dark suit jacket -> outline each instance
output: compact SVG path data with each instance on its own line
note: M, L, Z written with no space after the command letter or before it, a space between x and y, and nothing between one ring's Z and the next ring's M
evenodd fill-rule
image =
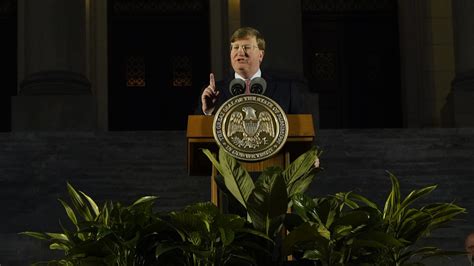
M306 85L304 82L292 79L278 78L268 75L262 73L262 77L267 83L267 87L264 93L264 95L270 98L279 104L286 114L301 114L308 113L307 107L305 106L304 95L307 91ZM229 90L229 85L232 79L226 79L228 80L216 82L216 86L220 93L216 106L213 113L214 114L223 103L232 97ZM202 104L199 98L198 110L196 110L196 114L202 114Z

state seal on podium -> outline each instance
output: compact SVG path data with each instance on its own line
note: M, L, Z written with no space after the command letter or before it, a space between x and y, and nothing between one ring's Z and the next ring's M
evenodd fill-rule
M246 161L260 161L275 155L284 145L288 136L288 121L286 115L281 107L273 100L265 96L257 94L247 94L245 95L238 95L226 101L218 110L215 115L213 123L213 132L214 138L219 146L236 159Z

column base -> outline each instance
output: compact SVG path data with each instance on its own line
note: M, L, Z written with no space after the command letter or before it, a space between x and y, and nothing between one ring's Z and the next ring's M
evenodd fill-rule
M446 127L474 127L474 72L470 72L460 75L456 76L452 83L452 90L448 96L446 104L442 111L443 125Z
M33 96L27 95L25 96L12 96L12 131L88 131L97 129L97 104L94 95L37 95Z
M11 109L12 113L11 126L12 131L88 131L97 129L97 101L95 96L91 92L90 87L90 83L86 77L78 73L67 71L62 71L52 70L33 73L26 77L20 85L19 96L12 96L12 102Z

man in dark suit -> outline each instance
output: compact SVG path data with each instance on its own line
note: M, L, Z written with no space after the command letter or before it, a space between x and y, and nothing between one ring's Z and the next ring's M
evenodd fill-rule
M306 89L304 82L286 78L274 76L268 73L262 73L260 66L264 58L265 46L265 41L260 32L253 28L245 27L236 30L232 35L230 41L230 58L232 67L235 72L233 78L243 79L248 85L253 78L262 77L268 83L264 95L272 99L278 103L286 113L294 114L303 113L307 113L304 102L304 98L302 94ZM209 85L202 91L199 109L204 115L210 115L214 114L222 104L233 96L228 89L231 79L216 84L214 76L211 72ZM246 94L250 92L247 84Z

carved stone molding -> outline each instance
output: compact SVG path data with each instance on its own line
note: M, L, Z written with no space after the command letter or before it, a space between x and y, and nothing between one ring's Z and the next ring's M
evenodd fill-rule
M21 82L19 94L22 95L91 95L91 85L88 79L84 76L77 73L65 71L43 71L41 72L37 72L30 75Z

